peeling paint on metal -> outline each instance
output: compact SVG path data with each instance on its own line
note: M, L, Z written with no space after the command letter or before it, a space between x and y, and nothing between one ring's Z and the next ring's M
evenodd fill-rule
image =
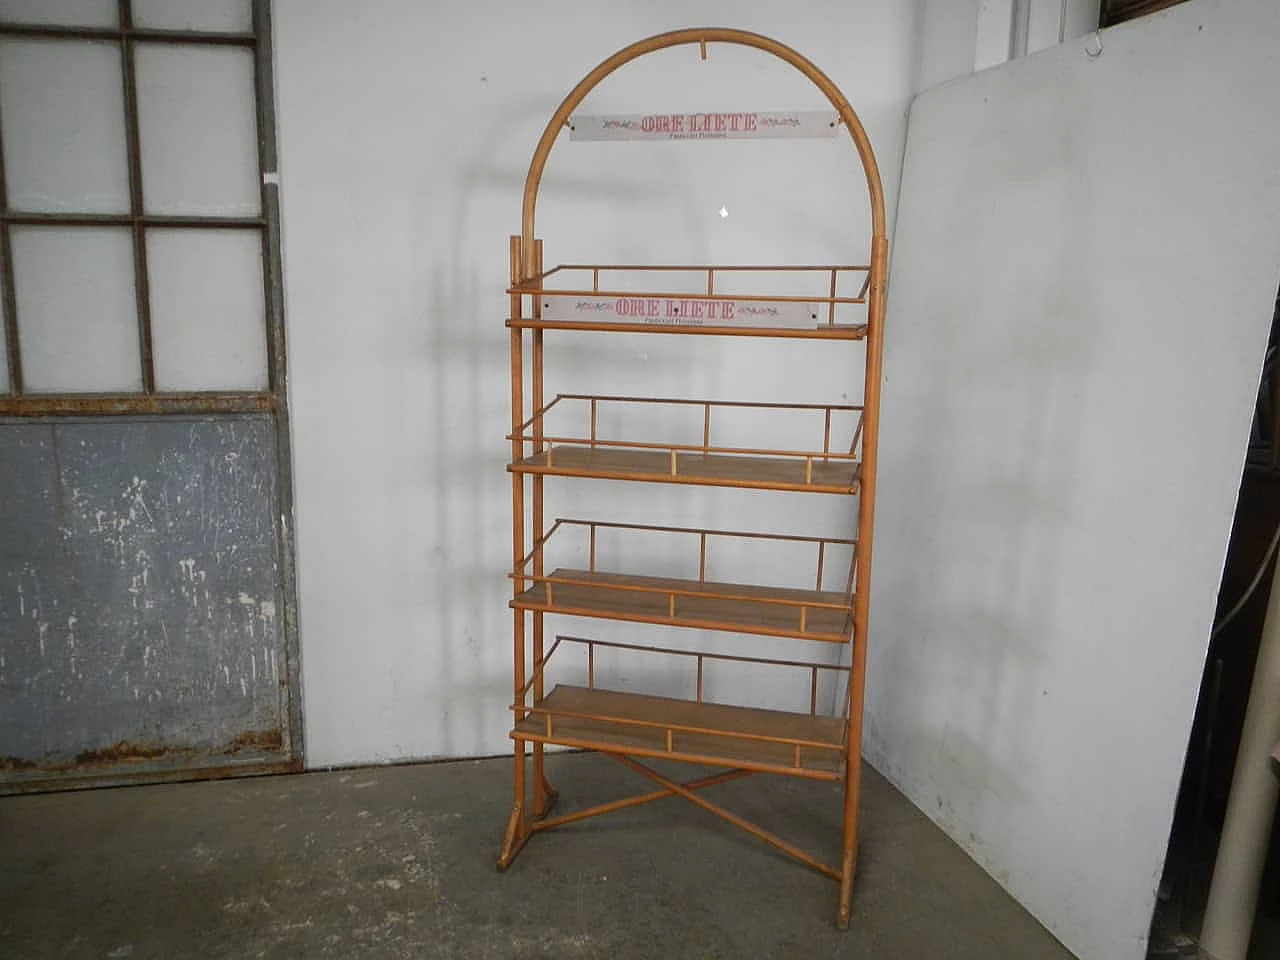
M206 768L220 756L232 763L282 750L287 710L275 673L283 642L275 614L278 601L274 427L268 417L252 416L230 420L113 420L9 423L0 434L0 634L0 759L0 784L39 773L130 765L189 763Z

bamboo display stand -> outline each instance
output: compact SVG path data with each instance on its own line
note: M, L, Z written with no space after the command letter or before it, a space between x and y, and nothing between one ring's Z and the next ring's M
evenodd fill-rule
M524 187L521 234L511 238L510 337L512 424L514 672L514 804L498 863L508 867L534 832L667 797L679 795L840 882L838 924L848 925L856 854L860 759L887 254L883 193L872 148L855 112L833 82L803 56L770 38L732 29L704 28L660 34L620 50L585 76L556 109L537 145ZM576 107L601 80L634 58L673 46L698 44L704 58L709 43L736 44L770 53L799 70L826 95L859 153L869 192L872 232L868 266L656 266L573 264L544 270L541 240L535 238L535 205L548 154ZM862 405L771 404L566 394L545 400L543 369L545 331L558 329L866 341ZM856 538L812 538L699 528L660 527L563 518L547 526L542 488L549 475L858 496ZM680 325L544 318L547 297L688 297L649 289L626 289L622 278L655 272L695 271L706 278L700 302L817 303L813 326ZM702 789L759 772L844 783L843 834L839 861L830 865L700 796ZM850 644L849 666L735 656L561 636L547 648L543 619L549 613ZM547 744L599 751L655 782L657 790L558 816L548 815L556 796L543 771ZM707 577L707 546L725 539L805 545L815 557L814 589L722 582ZM728 660L809 674L808 711L795 713L710 702L704 698L704 671ZM597 683L596 653L657 655L688 663L697 689L693 700L612 691ZM679 443L600 437L599 411L647 404L680 406L702 412L702 434ZM806 445L788 449L720 444L715 427L719 416L758 409L806 423L822 420L821 446L814 431ZM658 577L599 569L596 538L603 532L614 539L657 533L680 544L672 570L687 576ZM811 280L821 292L810 297L727 294L722 285L746 271L757 280L783 275ZM586 654L586 685L546 685L546 673L556 651L572 648ZM659 758L727 768L724 772L681 783L660 774L636 758ZM847 686L841 716L819 713L819 678L830 671ZM586 538L586 569L548 563L563 538ZM837 549L850 553L848 572L840 590L827 587L828 559ZM549 428L551 413L577 407L590 427L565 432ZM833 424L849 421L853 429L833 439ZM859 311L861 322L843 322L847 310ZM531 346L530 380L526 385L526 346ZM526 510L530 511L532 543L526 532Z

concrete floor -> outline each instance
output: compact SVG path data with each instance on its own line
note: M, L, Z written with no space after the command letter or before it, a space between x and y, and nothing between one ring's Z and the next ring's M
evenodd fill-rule
M862 851L851 929L841 934L833 926L837 885L683 801L668 799L534 837L508 872L498 874L493 862L509 808L509 760L359 769L297 776L0 798L0 958L352 958L718 958L852 958L954 960L1065 960L1070 954L906 800L871 770L864 779ZM715 787L706 795L831 857L839 822L837 791L830 785L761 776ZM562 755L547 764L564 809L611 798L645 783L604 756Z

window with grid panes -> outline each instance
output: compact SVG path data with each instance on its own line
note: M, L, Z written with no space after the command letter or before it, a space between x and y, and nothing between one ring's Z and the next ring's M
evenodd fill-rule
M261 409L272 387L266 257L271 253L264 209L257 61L257 0L0 0L0 347L0 402L10 413L44 409L39 400L81 394L84 413L112 401L114 409Z

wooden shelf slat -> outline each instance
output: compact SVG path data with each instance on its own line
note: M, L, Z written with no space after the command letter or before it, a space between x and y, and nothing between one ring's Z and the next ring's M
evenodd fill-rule
M811 471L811 482L805 482L806 463L804 458L780 458L692 453L676 453L676 473L671 473L671 453L659 450L632 450L614 447L558 446L552 451L533 455L510 465L512 471L522 473L685 484L725 486L846 494L856 493L858 486L858 463L848 460L832 460L825 463L815 457Z
M802 630L800 603L851 604L850 596L836 592L633 575L561 568L549 575L552 580L565 579L575 583L536 583L516 596L511 606L534 611L816 640L843 643L849 640L851 625L850 610L806 606ZM695 592L698 596L676 596L674 617L670 611L670 590ZM787 600L787 604L766 602L770 600Z
M748 707L713 704L559 684L514 726L511 736L533 741L700 763L731 765L740 768L830 780L841 779L844 772L843 721L835 718Z

